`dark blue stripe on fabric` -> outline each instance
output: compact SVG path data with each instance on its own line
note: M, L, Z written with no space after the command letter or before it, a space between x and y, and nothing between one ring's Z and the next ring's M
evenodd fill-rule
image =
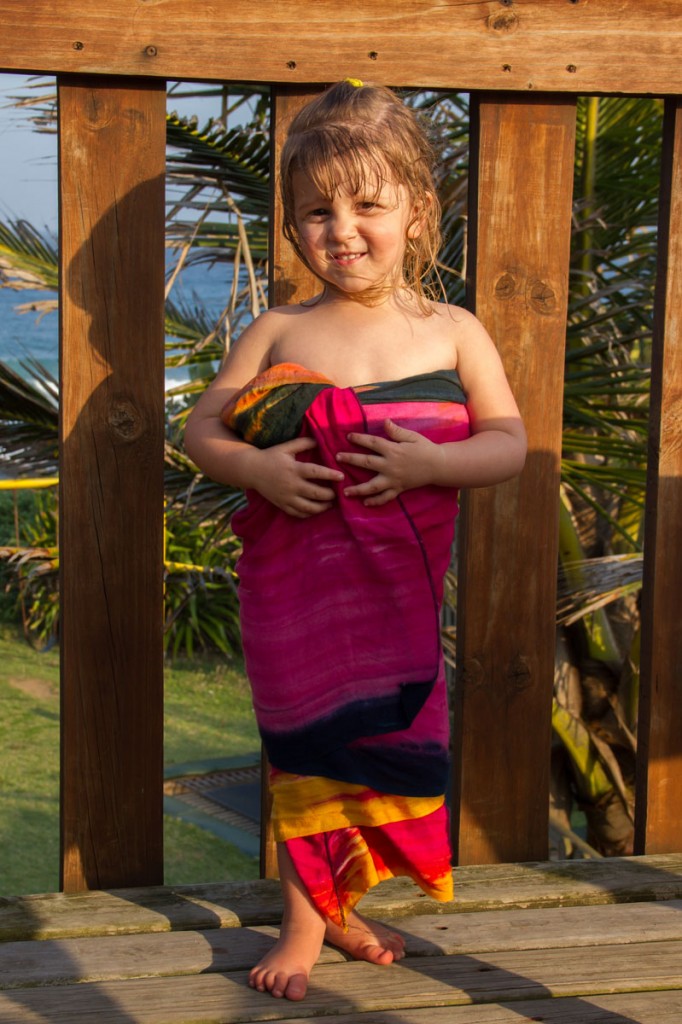
M353 703L334 714L296 730L279 733L261 729L261 735L270 761L276 768L293 774L316 775L369 786L380 791L412 796L434 796L443 792L447 781L447 754L439 746L407 753L405 746L398 743L353 746L354 741L407 730L434 686L432 682L401 686L400 696Z
M403 684L397 693L380 698L369 698L350 702L325 716L296 729L289 730L285 733L268 732L263 737L265 742L276 744L288 758L296 756L328 756L331 750L342 747L360 738L380 736L409 728L433 689L435 678L428 681Z
M449 767L447 752L439 747L432 750L406 750L398 746L390 747L383 746L375 748L363 746L328 749L324 753L306 748L307 739L301 736L299 748L294 747L291 736L279 737L263 733L263 741L271 764L278 769L294 774L320 776L340 781L367 786L378 791L404 796L427 797L443 795L448 785Z

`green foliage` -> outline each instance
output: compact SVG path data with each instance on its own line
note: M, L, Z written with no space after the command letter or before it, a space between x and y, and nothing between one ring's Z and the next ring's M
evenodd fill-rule
M600 523L593 531L599 542L584 545L588 554L601 556L641 549L653 294L656 266L656 230L662 101L643 98L580 98L578 108L573 237L567 335L563 482L574 506L594 510ZM189 379L170 397L166 481L169 504L190 518L183 537L176 521L173 526L178 548L194 554L172 559L203 568L168 574L168 648L203 649L206 644L234 645L229 581L233 561L215 562L203 533L226 536L228 520L242 499L236 492L202 478L181 451L181 429L188 410L214 372L227 347L264 303L265 233L268 212L269 150L266 89L222 91L223 110L201 129L195 120L168 114L168 247L178 258L168 289L185 265L223 261L233 269L234 288L215 324L198 305L175 302L170 293L167 307L168 365L186 367ZM443 211L442 281L451 300L462 301L466 270L469 115L468 96L411 91L405 98L428 119L438 154L436 175ZM11 380L0 366L0 408L7 410L0 428L3 447L23 459L22 469L49 465L56 436L56 389L35 366L27 368L35 383ZM54 248L27 225L9 224L0 239L4 278L30 273L32 287L53 288L57 275ZM54 109L44 94L35 105L41 130L53 123ZM223 623L211 612L218 604L227 617ZM239 126L226 126L238 111Z
M166 650L175 656L181 652L191 657L195 653L217 650L227 654L240 650L239 618L234 569L240 547L230 529L219 530L214 523L200 522L194 513L184 511L168 517L166 534L165 617L164 635Z
M177 658L167 657L165 665L165 762L171 765L184 764L194 761L258 753L260 745L249 685L240 659L208 654L199 659L183 655Z
M19 546L27 541L23 525L26 519L35 513L37 497L35 492L26 490L17 492L0 490L0 549ZM13 588L13 576L5 559L0 558L0 623L13 623L17 621L17 595Z
M10 499L11 492L1 492L5 498L16 502L17 515L13 537L7 547L0 548L0 557L4 556L2 567L5 595L5 612L10 604L16 612L20 613L25 636L37 647L49 646L57 637L59 616L57 530L57 508L55 492L40 491L35 493L21 492ZM18 544L16 534L17 523L19 527Z
M622 852L631 824L628 772L622 773L614 750L627 748L634 715L636 678L623 697L603 605L636 589L641 553L656 253L662 102L647 98L579 98L565 372L562 492L577 555L563 566L570 593L563 596L572 662L586 676L578 651L581 646L614 674L614 688L605 704L617 720L610 733L604 716L589 716L579 696L555 708L555 730L572 765L572 794L591 803L591 827L599 846L600 813L617 802L621 817L602 846ZM258 88L231 96L223 92L223 114L199 130L196 121L168 115L168 245L176 260L168 291L185 265L223 262L232 268L233 288L216 323L199 306L167 299L168 366L186 366L189 380L170 395L166 455L166 488L169 506L166 585L166 643L168 652L235 651L238 638L233 570L239 549L228 523L242 496L199 475L181 449L182 426L192 405L243 326L264 306L269 160L266 92ZM435 176L443 208L442 284L450 301L463 302L467 261L469 110L466 95L416 92L405 98L428 117L439 157ZM56 386L39 366L25 366L26 381L0 365L0 443L23 473L54 470L57 413ZM55 249L29 225L10 223L0 230L0 285L52 289L57 281ZM44 623L55 629L48 559L27 554L20 571ZM54 111L42 96L38 118L42 128L51 123ZM631 613L626 650L637 651L636 613ZM43 522L32 538L48 547L49 524ZM238 108L242 125L228 129L227 121Z
M661 146L662 102L653 98L582 98L578 107L578 132L574 208L574 242L571 261L565 388L563 480L571 493L595 509L608 525L601 537L609 536L614 550L641 550L648 421L648 403L654 291L657 268L657 223Z
M16 290L35 289L43 289L56 290L58 285L57 254L56 247L51 239L24 220L0 223L0 282Z
M0 686L3 713L0 719L0 895L56 890L58 886L59 844L59 718L58 655L54 650L45 655L30 651L22 640L5 631L0 636L0 654L3 664Z
M169 281L166 312L167 366L186 366L189 380L169 395L166 455L166 487L169 509L165 587L165 639L167 652L191 654L213 650L229 653L240 649L234 567L239 548L229 528L229 517L243 499L237 492L202 479L182 451L181 426L195 397L207 384L231 340L265 303L264 289L269 185L269 143L267 131L267 92L257 88L231 97L223 90L223 120L215 119L200 130L194 120L167 115L168 193L167 246L178 258ZM43 475L56 473L58 387L43 366L28 360L19 375L0 363L0 461L10 462L12 475ZM57 550L45 509L22 540L22 552L7 553L1 569L12 593L4 596L6 614L22 600L27 631L36 642L45 642L58 631ZM0 286L54 291L57 286L57 254L53 242L26 223L0 224ZM229 264L234 284L219 319L213 323L196 303L176 302L171 288L184 267L201 262ZM56 112L49 94L36 99L34 117L41 130L51 130ZM239 111L244 123L228 130L224 124Z
M59 656L56 648L40 653L30 650L17 632L0 629L0 658L4 667L0 677L0 702L4 711L0 719L0 896L55 891L58 885L59 845ZM239 661L228 667L223 659L213 661L204 658L201 665L184 660L169 661L166 667L165 758L169 765L219 757L255 754L259 744L248 686ZM258 867L254 860L228 844L186 822L165 817L164 830L166 884L205 881L238 880L257 877Z
M164 635L166 651L175 656L181 653L192 655L216 650L228 655L240 650L238 603L233 567L239 555L239 544L229 528L220 531L211 523L201 522L195 513L176 511L168 517L166 536L166 564L164 598ZM37 646L50 645L59 635L59 613L57 527L57 506L55 492L23 493L19 546L10 530L14 531L14 512L10 492L4 492L4 501L0 502L0 528L5 530L12 543L0 550L6 556L1 564L5 583L4 608L7 621L16 621L16 610L20 608L26 636Z
M24 475L36 476L55 475L58 455L58 413L59 403L58 384L46 368L33 359L22 364L23 374L17 373L0 361L0 465L5 464L13 476Z

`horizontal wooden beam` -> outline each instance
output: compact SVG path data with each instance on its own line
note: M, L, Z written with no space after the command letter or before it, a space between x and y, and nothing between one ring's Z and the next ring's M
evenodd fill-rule
M198 4L196 0L63 0L56 6L53 0L0 0L0 70L157 76L163 78L273 82L293 85L333 81L351 75L388 84L464 90L530 90L586 93L664 94L682 92L682 4L661 0L485 0L451 0L437 5L428 0L348 0L341 5L325 0L264 0Z

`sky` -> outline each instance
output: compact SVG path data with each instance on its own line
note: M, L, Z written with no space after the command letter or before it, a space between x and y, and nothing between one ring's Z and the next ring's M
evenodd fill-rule
M32 130L25 113L11 108L11 96L27 82L27 76L0 74L0 220L28 219L36 228L57 232L57 135L40 134Z
M13 108L11 97L19 92L26 94L26 84L32 80L23 75L0 74L0 221L26 219L39 230L46 228L56 234L58 217L57 200L57 134L45 134L36 132L28 120L27 113ZM171 98L168 108L176 110L181 114L197 113L201 121L216 113L217 99L199 99L184 99ZM55 87L48 84L39 94L53 92ZM50 83L44 77L33 82Z

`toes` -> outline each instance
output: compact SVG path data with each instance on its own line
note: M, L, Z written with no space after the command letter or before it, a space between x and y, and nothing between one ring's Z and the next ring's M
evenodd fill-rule
M384 937L382 936L383 947L392 951L396 959L404 957L405 941L403 937L396 933L389 933Z
M349 931L344 933L338 926L329 921L327 924L326 937L332 944L344 950L356 959L384 966L405 957L405 940L401 934L389 930L380 924L365 919L355 911L351 917Z
M375 944L366 944L361 951L361 956L369 962L379 965L387 965L393 962L394 958L394 954L391 950Z
M288 976L285 972L281 972L271 973L266 980L266 987L273 997L280 998L284 995L287 989Z
M249 975L249 986L261 992L265 991L265 986L263 978L263 971L258 968L253 968Z
M303 1000L307 991L308 979L305 973L296 973L290 976L286 971L274 971L261 968L255 968L249 974L249 986L262 993L269 992L275 999L284 997L294 1001Z
M262 993L267 992L276 997L282 997L287 983L287 975L282 972L275 972L262 967L256 967L250 972L249 979L249 986Z
M296 1001L302 1000L305 996L307 991L308 980L305 974L300 973L292 975L287 984L284 993L289 1000ZM273 990L273 995L275 994Z

